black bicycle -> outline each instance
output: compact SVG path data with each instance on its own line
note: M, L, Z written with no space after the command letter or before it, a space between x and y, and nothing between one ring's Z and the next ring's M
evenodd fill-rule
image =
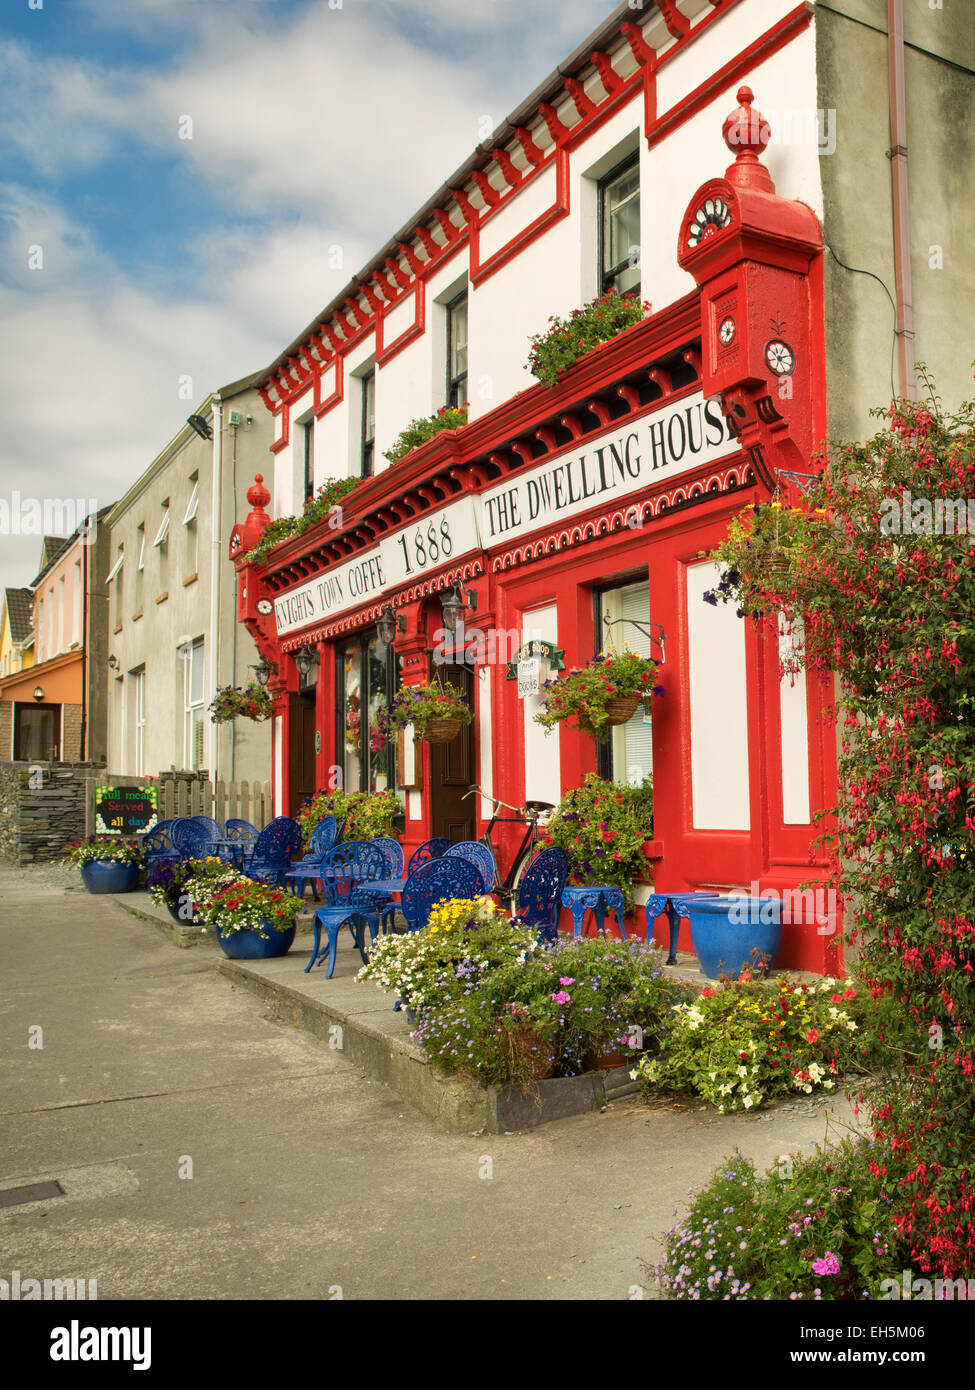
M479 842L483 844L491 851L496 867L495 893L504 909L510 910L516 901L518 887L525 870L534 856L539 835L539 820L555 809L552 804L533 800L527 801L523 807L516 807L485 791L479 785L471 785L463 798L478 793L493 803L492 817ZM492 829L499 823L521 824L526 827L522 841L514 856L505 876L501 877L497 850L491 837ZM499 807L515 813L506 817L499 814Z

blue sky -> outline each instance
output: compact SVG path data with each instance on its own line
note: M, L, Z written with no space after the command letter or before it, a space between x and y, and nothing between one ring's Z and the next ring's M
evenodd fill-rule
M194 0L43 0L5 1L0 8L0 421L0 496L92 497L103 507L122 494L179 428L188 412L176 393L178 377L191 374L196 399L270 361L473 150L485 115L496 125L615 8L611 0ZM33 577L39 545L33 538L0 539L0 585L26 585ZM343 247L342 269L328 269L327 249ZM30 246L43 247L43 268L28 268ZM184 116L192 118L192 139L178 138Z

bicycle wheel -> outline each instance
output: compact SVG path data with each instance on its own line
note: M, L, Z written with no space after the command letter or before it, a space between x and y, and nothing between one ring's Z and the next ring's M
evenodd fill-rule
M517 902L517 893L522 878L528 866L537 853L539 848L538 840L535 836L521 852L514 865L511 881L511 899L513 908Z

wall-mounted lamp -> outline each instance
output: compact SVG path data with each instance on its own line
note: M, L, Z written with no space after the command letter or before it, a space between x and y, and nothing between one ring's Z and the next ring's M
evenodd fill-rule
M318 652L305 645L293 656L302 684L307 684L312 668L318 666L319 662Z
M113 654L110 654L107 660L108 667L112 670L118 670L120 664L117 657Z
M262 657L261 661L251 667L259 684L263 687L267 686L270 675L278 675L278 663L275 661L268 663L267 659Z
M466 611L476 611L477 605L477 593L472 590L465 591L459 581L456 586L444 590L441 595L444 627L448 632L455 632Z
M405 633L407 626L405 617L401 615L397 616L391 605L386 604L377 623L377 635L379 642L386 646L390 646L395 639L396 633Z
M213 439L213 432L208 422L201 416L194 414L186 418L187 422L202 439L209 441Z
M44 699L44 689L39 685L34 688L33 695L34 700L39 702Z

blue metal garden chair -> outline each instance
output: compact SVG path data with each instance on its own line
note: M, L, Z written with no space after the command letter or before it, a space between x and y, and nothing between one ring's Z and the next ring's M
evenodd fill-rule
M181 859L196 858L203 858L216 854L216 842L220 837L191 817L177 818L173 823L171 829L172 844Z
M395 912L400 911L406 920L408 931L420 931L426 924L432 907L438 902L452 898L471 899L478 897L482 891L481 874L473 864L462 858L439 857L421 865L416 871L410 874L403 889L401 904L385 906L382 915L383 926L392 919Z
M496 877L496 864L490 849L477 841L463 841L452 845L443 854L443 859L459 858L471 863L477 868L480 873L483 893L488 893L493 889Z
M370 843L380 848L386 855L389 867L389 877L399 878L404 876L405 855L402 847L396 839L384 835L373 839Z
M450 847L450 841L446 838L435 838L421 844L411 857L407 871L407 877L411 876L420 866L444 855L445 851Z
M541 939L551 942L557 940L557 924L559 907L569 872L567 855L561 847L549 847L541 851L526 868L517 889L517 914L527 925L537 928Z
M218 821L211 817L202 815L196 815L189 818L195 822L211 834L214 839L224 839L224 833Z
M290 869L293 856L301 846L301 831L295 821L287 817L276 817L260 833L250 854L244 856L243 873L251 879L282 885L285 873Z
M317 961L320 965L327 956L329 963L327 977L331 979L334 969L338 934L343 925L349 925L354 941L364 960L365 929L370 930L372 940L376 939L379 929L379 912L388 900L390 894L369 890L368 883L388 876L388 864L382 851L368 842L360 841L338 845L324 855L320 865L321 881L328 900L327 906L317 909L313 918L314 941L312 958L305 972ZM323 950L320 945L323 929L327 938L327 948Z
M146 859L147 871L151 873L153 867L162 862L179 860L181 856L173 846L171 830L176 820L170 818L158 822L153 828L141 837L141 846Z
M259 829L251 823L239 818L231 818L226 821L224 839L231 841L239 842L251 847L260 833Z
M305 883L311 881L315 902L320 900L318 885L321 875L322 860L335 845L339 825L334 817L325 817L314 827L310 839L307 853L299 860L294 861L285 875L286 885L299 896L303 896Z

